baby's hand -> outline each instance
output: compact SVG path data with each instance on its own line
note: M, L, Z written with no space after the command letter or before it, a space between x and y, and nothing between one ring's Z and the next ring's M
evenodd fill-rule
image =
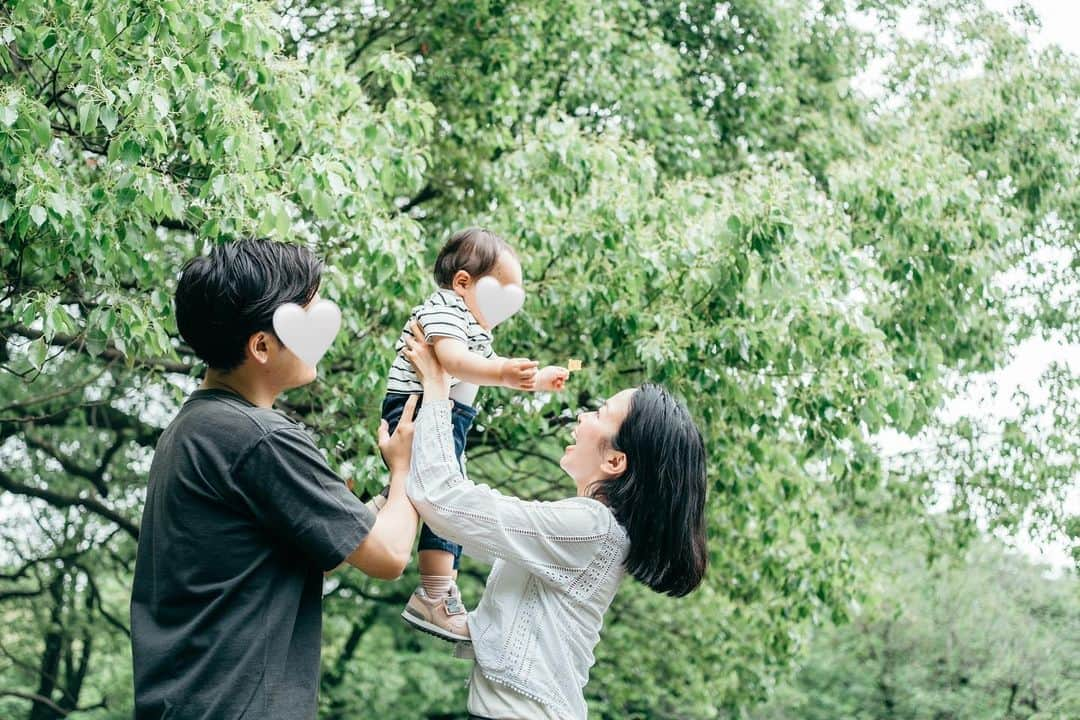
M546 366L537 373L535 381L535 391L548 392L554 392L563 390L570 373L567 368L558 366Z
M513 389L531 391L535 390L535 381L537 374L538 362L523 358L517 358L503 360L500 376L501 385Z

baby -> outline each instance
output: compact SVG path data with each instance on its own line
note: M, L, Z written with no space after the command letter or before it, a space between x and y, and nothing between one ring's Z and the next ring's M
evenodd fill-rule
M470 228L454 234L438 254L433 275L439 288L412 312L395 347L396 357L390 369L382 413L392 433L398 424L409 394L421 394L424 386L402 352L412 318L418 319L441 364L452 377L451 386L453 431L456 455L461 466L468 431L477 413L471 405L476 386L500 386L526 391L562 391L570 372L564 367L550 366L537 370L537 362L523 358L505 359L493 353L491 326L477 302L476 286L481 277L490 276L501 285L522 285L522 269L515 253L505 241L486 229ZM404 620L416 628L450 641L469 641L466 615L455 580L462 547L437 536L425 524L421 530L418 555L421 585L416 588L402 613Z

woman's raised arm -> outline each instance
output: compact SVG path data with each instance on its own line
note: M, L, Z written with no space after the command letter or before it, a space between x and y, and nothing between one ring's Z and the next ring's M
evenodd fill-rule
M463 546L466 554L488 560L497 558L526 567L531 573L582 598L593 591L588 578L604 575L612 562L622 562L621 530L606 507L593 499L577 497L555 502L527 501L505 496L486 485L476 485L461 473L454 451L451 418L452 403L448 398L449 379L428 343L407 340L406 354L424 381L424 402L416 419L411 466L405 490L422 518L436 533ZM414 337L423 338L422 328L414 322Z
M406 486L408 496L425 522L439 535L462 545L467 554L486 560L497 558L522 566L535 575L578 596L587 596L592 590L589 577L606 574L610 563L622 563L622 533L609 509L594 499L578 497L552 502L522 500L506 496L487 486L475 484L462 474L454 454L451 425L451 400L424 401L416 421L411 469Z

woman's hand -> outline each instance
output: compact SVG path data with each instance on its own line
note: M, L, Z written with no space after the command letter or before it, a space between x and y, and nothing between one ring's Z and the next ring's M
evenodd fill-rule
M392 477L397 474L408 474L410 466L414 424L413 420L418 399L418 395L411 395L407 400L401 417L393 435L389 435L387 422L384 418L380 424L378 434L378 446Z
M405 336L406 346L403 351L404 355L412 364L414 369L423 382L425 398L431 400L446 400L449 396L450 376L439 361L432 346L426 341L423 329L419 322L414 318L411 322L412 337Z

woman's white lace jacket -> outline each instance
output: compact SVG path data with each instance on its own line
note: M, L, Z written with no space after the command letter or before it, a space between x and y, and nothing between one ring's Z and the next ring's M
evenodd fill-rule
M425 401L417 415L407 493L425 522L439 535L463 546L465 554L493 564L481 602L468 618L478 668L489 680L500 683L550 707L559 717L586 719L587 710L583 694L605 613L620 583L629 542L625 532L605 505L590 498L575 497L555 502L525 501L503 495L488 486L474 484L460 472L454 452L450 401Z

